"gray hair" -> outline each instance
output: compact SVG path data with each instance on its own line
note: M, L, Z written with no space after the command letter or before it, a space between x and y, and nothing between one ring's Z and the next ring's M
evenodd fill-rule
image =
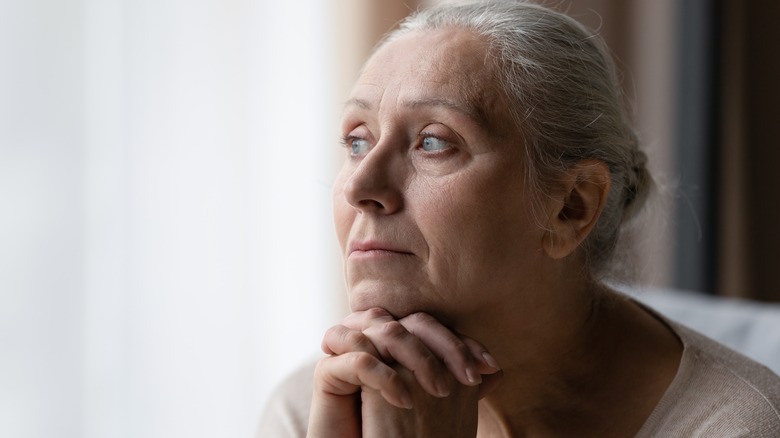
M570 17L540 6L516 1L488 1L477 3L439 6L417 12L406 19L380 43L379 47L407 33L453 27L467 29L484 38L490 46L488 55L498 70L498 82L507 96L512 117L523 136L525 151L525 172L536 207L549 194L559 176L573 165L587 159L599 160L607 165L611 175L611 189L599 221L583 244L586 268L591 275L598 276L607 272L622 230L646 200L653 182L646 167L647 157L641 150L624 101L615 67L603 41Z

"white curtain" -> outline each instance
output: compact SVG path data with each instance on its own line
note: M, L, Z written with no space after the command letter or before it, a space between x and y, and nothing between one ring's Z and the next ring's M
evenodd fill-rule
M270 389L293 367L317 354L322 331L341 313L339 261L330 216L330 188L339 148L332 126L338 106L330 87L332 75L327 3L320 0L275 1L265 0L0 0L0 362L0 437L179 437L251 436Z

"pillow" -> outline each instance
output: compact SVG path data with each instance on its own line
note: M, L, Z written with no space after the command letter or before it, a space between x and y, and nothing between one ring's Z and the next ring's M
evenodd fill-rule
M671 319L702 333L767 366L780 375L780 304L770 303L761 303L744 299L717 297L688 291L669 289L636 289L621 287L619 289Z

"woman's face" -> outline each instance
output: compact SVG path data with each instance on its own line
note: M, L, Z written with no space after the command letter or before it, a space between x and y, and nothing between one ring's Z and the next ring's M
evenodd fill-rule
M470 32L447 28L433 32L414 32L386 45L373 56L357 82L346 105L342 125L347 157L334 187L334 213L337 232L344 258L346 279L352 311L381 306L398 317L417 311L426 311L448 322L479 311L482 306L501 305L506 294L519 294L533 286L540 257L543 232L536 224L530 210L530 199L524 185L521 136L512 126L503 96L497 89L485 42Z

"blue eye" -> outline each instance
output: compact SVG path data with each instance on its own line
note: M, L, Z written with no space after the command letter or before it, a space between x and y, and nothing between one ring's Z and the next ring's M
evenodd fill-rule
M425 136L422 141L422 148L424 151L431 152L440 151L449 148L449 144L445 141L439 138L431 136Z
M360 138L352 138L348 140L349 147L350 145L352 155L361 155L365 154L368 150L370 146L369 142L367 140Z

